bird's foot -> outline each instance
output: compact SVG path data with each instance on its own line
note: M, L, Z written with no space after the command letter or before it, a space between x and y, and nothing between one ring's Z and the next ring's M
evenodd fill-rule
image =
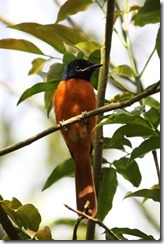
M81 113L83 118L84 118L84 123L87 124L88 123L87 116L87 111L84 111Z
M66 125L64 125L65 120L61 120L63 121L59 121L59 124L63 127L65 131L68 131L68 129Z

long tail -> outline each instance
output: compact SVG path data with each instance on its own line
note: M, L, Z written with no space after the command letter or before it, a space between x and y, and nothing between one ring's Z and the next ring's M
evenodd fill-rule
M92 174L91 165L91 161L90 156L85 155L85 152L82 153L80 157L76 158L77 157L73 157L75 165L75 175L76 193L77 209L83 212L85 210L84 208L87 202L88 200L89 202L89 207L87 211L86 212L88 215L95 216L97 211L97 200L94 183Z

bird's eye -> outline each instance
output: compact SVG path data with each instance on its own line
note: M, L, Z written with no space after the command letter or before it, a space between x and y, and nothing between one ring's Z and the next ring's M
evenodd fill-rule
M75 69L75 71L79 72L81 70L79 66L76 66Z

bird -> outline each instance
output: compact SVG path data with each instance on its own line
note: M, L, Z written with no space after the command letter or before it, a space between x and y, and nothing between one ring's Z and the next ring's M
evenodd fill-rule
M84 212L90 216L95 217L97 210L97 199L93 177L91 162L94 135L93 130L96 124L96 116L73 123L65 127L60 130L62 135L69 150L74 163L75 177L76 199L77 210L83 212ZM53 101L54 111L56 119L56 124L66 120L78 115L82 113L85 117L86 112L93 110L97 108L97 100L95 92L93 87L90 82L91 76L94 71L102 66L102 64L94 64L85 59L75 59L67 64L64 70L63 76L56 89L53 97ZM88 205L86 208L86 203Z

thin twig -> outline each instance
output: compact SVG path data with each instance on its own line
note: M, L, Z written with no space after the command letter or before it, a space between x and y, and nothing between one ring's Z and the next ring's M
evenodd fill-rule
M159 185L160 183L160 172L159 165L158 161L157 152L158 151L154 150L152 152L154 159L156 169Z
M77 233L78 227L83 218L83 216L82 216L78 217L78 218L75 224L73 232L73 236L72 240L77 240Z
M151 59L153 55L156 50L156 45L153 50L147 60L142 70L139 74L140 75L138 75L140 79L143 74L145 70Z
M85 213L78 210L76 210L65 204L65 208L66 207L70 210L76 213L81 216L83 217L81 218L85 218L95 223L96 224L97 224L103 228L104 228L107 233L115 240L121 240L119 236L116 234L104 224L103 223L101 220L94 218L90 216Z
M25 140L13 145L7 147L0 150L0 156L2 156L15 151L28 145L42 138L59 130L63 127L65 127L76 122L83 120L90 117L114 110L132 105L133 104L148 96L156 93L160 91L160 82L157 82L156 84L150 87L150 88L128 100L123 102L112 103L101 107L97 109L90 111L85 114L85 117L81 114L77 116L71 118L59 124L41 132Z
M81 215L80 215L77 220L73 231L73 240L77 240L77 233L78 227L80 223L83 219L84 217ZM84 212L82 213L87 213L87 212L89 208L90 203L91 202L87 201L84 207Z
M12 23L14 22L12 22L6 18L4 16L0 15L0 22L4 23L4 24L9 26L14 24Z

